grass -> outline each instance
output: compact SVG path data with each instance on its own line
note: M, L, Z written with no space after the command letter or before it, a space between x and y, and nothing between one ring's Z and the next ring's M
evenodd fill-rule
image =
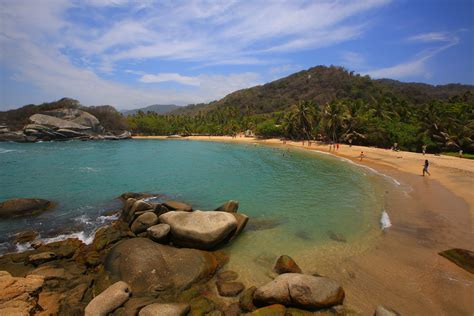
M459 153L457 152L444 152L440 154L445 155L451 156L458 157L459 157ZM470 159L474 159L474 154L467 153L463 153L462 158Z

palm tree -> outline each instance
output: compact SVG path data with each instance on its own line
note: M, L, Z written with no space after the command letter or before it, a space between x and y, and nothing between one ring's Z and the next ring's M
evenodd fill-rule
M343 120L343 115L345 111L345 105L339 101L334 101L325 105L323 112L323 118L324 126L326 131L326 135L335 143L338 139L337 135L338 129L342 128Z

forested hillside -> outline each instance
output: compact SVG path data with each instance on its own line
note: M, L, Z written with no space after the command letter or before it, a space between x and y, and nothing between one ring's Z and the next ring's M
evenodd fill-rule
M218 135L231 134L250 129L262 137L285 137L295 139L312 139L389 147L396 143L403 149L415 151L426 145L431 152L462 149L467 152L474 151L473 139L474 123L474 86L455 84L436 86L419 83L404 83L393 80L373 80L369 77L357 75L342 68L318 66L289 76L261 86L240 90L230 94L218 101L207 104L192 105L172 112L173 115L140 114L126 118L134 133L166 135L173 134L207 134Z

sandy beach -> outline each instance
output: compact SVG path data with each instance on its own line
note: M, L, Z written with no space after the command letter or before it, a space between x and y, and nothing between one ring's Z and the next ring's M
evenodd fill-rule
M258 140L254 138L222 136L193 136L180 139L254 143L322 151L351 160L358 164L365 165L394 178L404 186L411 189L407 192L398 189L387 192L386 205L392 225L381 237L374 246L362 253L358 254L335 266L317 266L303 262L302 267L305 271L327 275L340 281L346 290L346 304L365 315L371 315L376 305L382 304L395 309L403 315L472 315L474 311L474 276L446 259L438 255L438 252L452 248L474 249L474 161L450 156L439 156L367 147L342 145L336 150L328 150L330 146L305 142L282 141L277 139ZM429 159L431 176L422 176L424 159ZM136 139L165 139L160 136L137 136ZM365 157L360 161L359 156L363 150Z

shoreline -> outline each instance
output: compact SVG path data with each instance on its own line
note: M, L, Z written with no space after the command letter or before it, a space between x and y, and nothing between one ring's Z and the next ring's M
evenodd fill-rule
M329 151L329 146L298 142L288 141L284 144L278 139L261 140L253 138L222 136L191 136L171 139L231 142L263 144L282 147L318 151L349 160L359 165L371 168L404 184L408 184L412 189L410 193L390 192L386 197L388 211L392 225L379 239L373 248L348 259L337 267L325 268L302 266L303 270L322 273L338 280L348 289L346 301L349 305L364 314L370 314L378 303L395 309L403 314L418 315L428 314L435 315L457 314L462 315L470 315L474 309L472 298L474 291L474 282L471 274L438 255L438 252L452 248L462 248L473 250L474 194L469 191L474 185L474 161L448 156L439 156L408 152L397 152L378 148L342 145L337 151ZM426 158L430 161L431 176L421 177L422 165ZM163 136L140 136L133 139L169 139ZM362 150L366 157L361 161L357 158Z

